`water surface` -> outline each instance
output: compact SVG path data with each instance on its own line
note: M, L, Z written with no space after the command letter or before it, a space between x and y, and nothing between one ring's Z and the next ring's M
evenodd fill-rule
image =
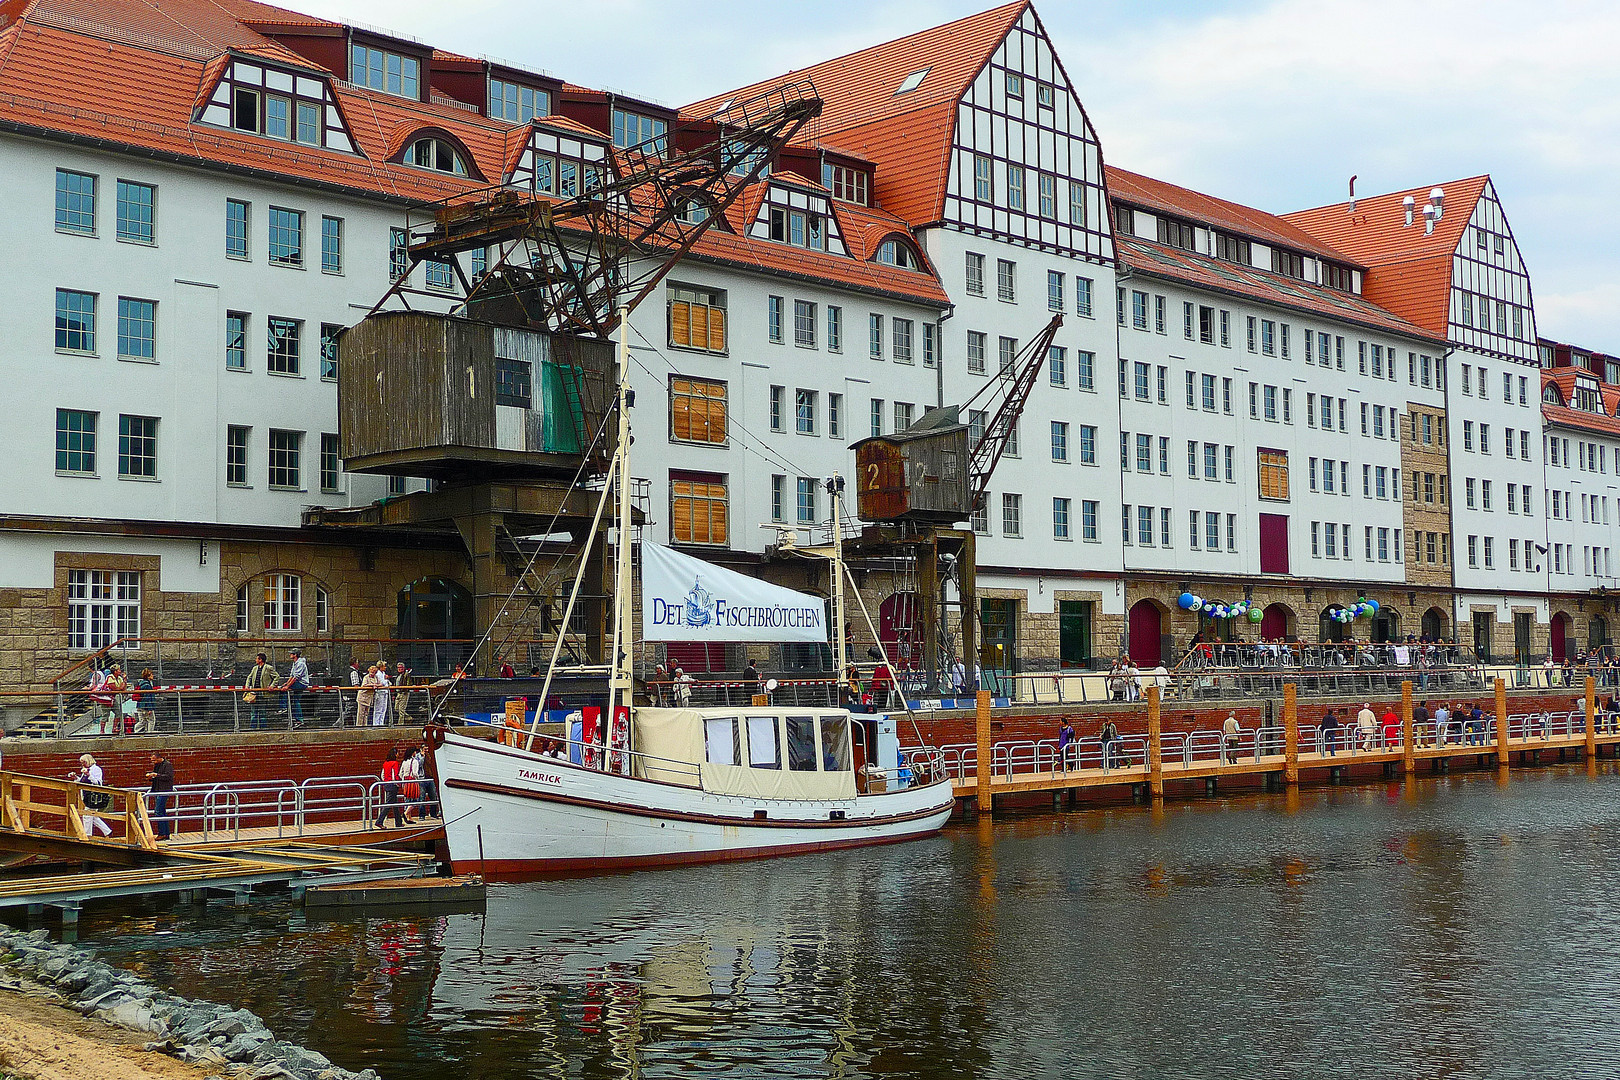
M108 957L184 994L249 1006L281 1036L313 1046L349 1068L375 1067L386 1080L627 1076L892 1077L1531 1077L1620 1076L1620 1032L1609 1022L1620 970L1619 902L1620 776L1604 761L1592 776L1581 766L1515 772L1505 785L1493 773L1167 804L1163 811L1121 806L969 824L909 845L780 860L491 888L487 914L430 914L325 920L287 905L85 918L80 938Z

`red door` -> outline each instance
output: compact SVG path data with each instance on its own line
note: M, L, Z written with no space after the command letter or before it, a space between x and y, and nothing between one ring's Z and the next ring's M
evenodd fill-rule
M1554 660L1562 662L1566 657L1567 653L1567 635L1569 619L1565 614L1558 614L1553 619L1551 625L1551 654Z
M1283 639L1287 637L1287 610L1282 604L1273 604L1264 609L1260 630L1261 637L1268 640Z
M1161 612L1155 604L1147 600L1138 601L1129 611L1129 656L1139 667L1157 667L1162 661L1162 633Z
M1288 543L1288 519L1287 515L1260 514L1259 522L1260 573L1288 574L1290 569Z
M922 629L920 625L920 599L915 593L894 593L880 604L878 633L891 660L897 667L909 669L920 664L922 657Z

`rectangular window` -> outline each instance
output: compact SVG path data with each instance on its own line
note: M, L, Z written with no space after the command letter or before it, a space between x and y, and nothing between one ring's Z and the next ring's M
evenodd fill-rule
M303 266L302 234L303 228L303 212L271 206L269 210L269 260L272 264L299 267ZM397 230L403 237L404 230Z
M1084 227L1087 222L1085 185L1079 181L1071 181L1069 185L1069 224Z
M1154 316L1155 332L1162 335L1167 333L1167 298L1159 294L1154 296Z
M1230 327L1230 312L1226 310L1220 310L1220 345L1223 347L1230 347L1231 342Z
M1133 383L1135 399L1141 401L1148 401L1150 397L1150 366L1145 363L1138 362L1133 364Z
M870 435L874 437L883 435L884 413L884 400L875 398L870 401L869 415L870 419ZM970 448L975 444L972 434L970 421ZM980 436L982 440L982 420L981 418Z
M725 476L712 474L670 472L671 515L670 536L675 543L725 545L728 539L728 490Z
M1099 503L1094 500L1082 500L1082 539L1088 541L1098 541L1098 517Z
M1021 494L1003 493L1002 498L1002 532L1004 536L1013 537L1021 537Z
M815 303L800 300L794 300L794 326L796 347L816 348L817 312Z
M1271 320L1261 320L1261 351L1263 355L1272 356L1276 351L1276 323Z
M1235 482L1235 447L1228 445L1224 447L1224 464L1225 480L1228 482Z
M226 242L225 247L227 258L245 260L249 258L249 226L250 204L246 202L228 199L226 203Z
M1057 387L1067 387L1067 370L1066 349L1061 346L1049 346L1047 360L1050 385Z
M1053 526L1053 534L1055 539L1064 540L1070 539L1070 499L1065 497L1053 497L1052 502Z
M97 176L58 169L56 173L55 212L55 227L57 231L89 235L93 235L96 230L96 210Z
M1131 290L1131 302L1132 324L1135 329L1144 331L1148 329L1148 314L1149 296L1145 291Z
M1258 320L1252 316L1246 317L1246 326L1247 330L1246 343L1247 351L1253 353L1257 351L1257 330Z
M881 314L871 313L869 317L869 358L876 360L884 360L884 318Z
M967 293L971 295L983 296L985 292L985 258L982 254L967 252L965 258L965 288Z
M1090 391L1095 389L1094 378L1095 357L1093 352L1080 349L1077 353L1076 376L1076 384L1079 389Z
M1048 271L1047 277L1048 285L1048 304L1049 310L1058 311L1065 311L1064 289L1065 285L1065 274L1058 271Z
M1208 480L1218 480L1220 476L1219 469L1219 448L1217 443L1203 443L1204 478Z
M616 108L611 111L613 146L621 148L639 148L640 152L662 158L666 150L667 121Z
M56 289L54 348L59 351L94 353L96 349L96 294L64 289Z
M420 62L417 58L351 43L350 50L350 81L391 95L414 99L419 98L420 88Z
M78 410L56 409L56 422L55 471L93 476L96 470L97 413Z
M798 389L795 396L796 433L804 435L816 435L817 425L816 419L818 394L815 390Z
M998 280L998 299L1005 302L1016 302L1016 264L1009 260L998 260L997 264Z
M924 366L930 368L938 367L937 330L936 323L925 322L921 324L922 338L923 360Z
M341 467L339 451L339 436L332 433L322 433L320 445L319 474L320 489L325 493L336 493L340 491L340 477Z
M524 123L535 117L549 115L551 110L550 97L546 91L492 78L489 82L489 101L488 114L492 117L517 124Z
M1097 427L1093 425L1081 425L1080 430L1080 464L1093 465L1097 464Z
M897 364L912 364L913 358L914 322L909 319L893 318L891 322L893 359Z
M1189 510L1189 545L1194 551L1200 548L1200 512L1196 510Z
M983 332L973 331L966 331L966 359L967 369L970 374L986 374L986 353L987 341L986 336Z
M1289 500L1288 456L1286 451L1262 449L1258 451L1259 487L1259 498L1271 500Z
M338 350L337 337L344 328L337 324L322 323L320 333L320 376L323 380L335 381L338 373Z
M1220 549L1220 514L1215 512L1205 512L1205 547L1212 552Z
M156 478L157 436L158 418L121 415L119 435L119 477L124 478L147 479Z
M248 444L250 433L250 427L231 425L227 428L226 451L226 483L231 486L246 487L248 482ZM331 436L334 440L333 452L336 457L336 436ZM323 441L323 454L325 446Z
M773 343L784 343L784 299L779 296L768 296L768 340Z
M303 321L271 316L268 321L268 339L267 372L297 376L300 372L300 343Z
M245 346L248 314L239 312L226 312L225 354L227 370L245 371L247 367Z
M271 488L301 490L301 454L303 433L283 430L271 429L269 433L268 469L267 474L268 483Z
M785 484L787 479L785 475L778 474L771 477L771 521L776 522L785 522Z
M1021 211L1025 210L1025 172L1023 167L1009 163L1006 167L1007 187L1007 205L1010 210Z
M817 501L817 485L814 478L800 476L797 480L796 495L796 519L799 524L813 524L818 520L816 507Z
M139 638L141 631L140 595L140 572L134 571L69 570L68 575L68 646L74 650L97 650L106 648L121 639Z
M1262 396L1264 418L1269 421L1274 421L1278 419L1278 387L1266 384L1263 388Z
M322 220L322 272L332 274L341 274L343 270L343 219L323 215Z
M828 305L826 310L827 318L827 348L829 352L842 353L842 308L834 305Z
M156 301L118 297L118 359L154 361L156 332L155 317Z
M1139 433L1135 437L1135 449L1136 469L1140 472L1153 472L1152 455L1152 435Z
M116 235L118 240L146 244L155 243L155 186L119 179L117 183L117 206Z
M1154 527L1154 508L1150 506L1137 506L1137 543L1146 546L1152 546L1155 538Z
M723 446L728 440L727 406L728 392L727 383L673 376L670 380L670 431L673 440ZM780 387L772 387L773 419L780 420ZM773 424L773 430L781 429Z
M1093 279L1076 276L1075 280L1076 314L1082 317L1093 318Z
M1067 422L1059 421L1050 421L1051 449L1052 461L1065 462L1069 461L1068 446L1068 438L1069 426Z

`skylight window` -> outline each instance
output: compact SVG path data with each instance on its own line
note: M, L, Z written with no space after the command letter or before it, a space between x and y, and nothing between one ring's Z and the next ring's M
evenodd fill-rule
M931 69L931 67L924 67L906 76L899 86L895 93L895 97L909 92L918 87Z

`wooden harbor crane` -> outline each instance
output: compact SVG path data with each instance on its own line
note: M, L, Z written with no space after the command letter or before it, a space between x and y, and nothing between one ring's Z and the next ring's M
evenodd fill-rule
M920 654L929 687L940 687L948 666L941 649L960 641L962 659L971 667L980 637L976 595L976 548L973 528L959 528L961 522L984 510L989 482L1006 451L1064 317L1060 313L968 401L930 410L904 431L857 441L857 514L870 525L844 547L851 565L884 563L914 567L916 600L910 613L911 659ZM947 585L955 586L956 600L949 599Z
M561 198L546 193L557 184L516 183L473 189L407 210L405 244L391 284L365 319L338 337L339 444L346 471L430 479L431 488L352 509L311 508L303 515L306 526L413 535L417 543L460 543L470 556L477 637L488 635L512 596L524 592L559 636L570 630L552 620L551 601L581 557L602 586L582 608L582 655L601 658L605 602L611 590L605 537L584 548L597 491L614 448L618 373L609 337L695 245L823 105L807 79L726 106L712 115L671 124L665 134L621 150L570 121L535 119L528 138L535 141L549 123L582 159L571 164L574 189ZM413 272L425 262L441 276L453 272L465 298L453 311L442 311L446 293L412 284ZM532 141L520 160L539 168Z

